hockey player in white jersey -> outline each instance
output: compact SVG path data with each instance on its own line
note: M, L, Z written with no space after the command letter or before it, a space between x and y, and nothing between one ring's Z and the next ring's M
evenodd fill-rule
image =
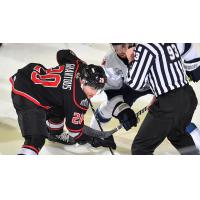
M186 71L186 73L191 80L191 81L196 82L198 82L200 79L200 56L195 47L194 44L190 43L178 43L177 45L180 53L183 59L184 67ZM186 132L188 132L191 136L197 148L200 150L200 131L196 126L194 123L190 123L186 128Z
M200 56L196 49L194 44L190 43L177 43L177 46L180 53L182 57L185 70L186 70L186 73L190 79L194 82L198 82L200 79Z
M111 51L107 54L103 60L102 65L103 66L107 76L107 83L104 89L107 96L107 101L101 104L97 110L91 121L90 126L95 129L100 129L98 124L96 118L101 122L101 125L104 125L110 121L112 117L116 117L126 130L130 129L137 124L137 119L134 112L131 108L134 101L138 98L151 92L147 89L147 91L135 91L128 87L124 81L127 73L129 64L126 54L127 49L133 46L134 48L134 44L126 43L111 43Z

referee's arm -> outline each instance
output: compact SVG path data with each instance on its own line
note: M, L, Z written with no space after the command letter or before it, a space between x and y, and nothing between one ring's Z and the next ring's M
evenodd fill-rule
M139 90L143 88L145 85L148 77L147 76L151 66L154 60L153 58L153 54L146 48L142 45L138 45L136 49L135 57L128 70L127 77L127 83L131 88L135 90Z

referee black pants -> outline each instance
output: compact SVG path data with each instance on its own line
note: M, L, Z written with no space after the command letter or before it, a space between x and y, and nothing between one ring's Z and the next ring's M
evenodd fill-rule
M198 102L195 94L191 86L187 85L186 86L171 91L158 97L156 102L154 103L143 122L133 142L131 150L132 154L143 155L149 155L153 154L155 149L161 144L166 137L177 150L182 154L198 154L199 152L196 147L191 136L185 132L186 126L190 123Z

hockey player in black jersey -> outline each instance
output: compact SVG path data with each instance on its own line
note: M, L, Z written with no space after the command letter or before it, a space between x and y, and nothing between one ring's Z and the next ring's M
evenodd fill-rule
M40 64L35 63L31 63L19 70L10 79L12 86L12 100L18 116L18 122L25 141L18 154L25 155L37 155L45 143L45 140L48 136L48 129L52 131L61 129L64 125L64 117L66 127L69 131L68 138L69 143L73 144L81 138L83 134L84 116L88 108L88 99L92 98L96 93L104 87L106 80L105 71L99 66L86 64L77 57L72 51L68 50L68 55L64 64L53 68L47 69ZM58 111L58 118L55 117ZM54 122L50 120L54 118Z
M101 130L96 120L97 117L101 124L101 125L105 124L111 120L112 114L117 118L126 130L129 130L132 126L136 126L137 120L134 111L130 108L135 100L141 96L145 95L149 93L148 91L142 91L140 92L134 91L125 84L124 81L128 68L128 60L126 56L126 50L133 44L125 43L112 43L113 51L107 55L103 61L102 66L103 67L108 79L104 89L108 99L108 101L97 109L96 114L92 119L90 126L91 127L97 130ZM116 150L116 145L113 136L111 136L104 140L98 138L94 138L91 143L89 138L87 136L83 136L88 138L84 142L90 142L92 146L97 147L101 146L105 147L109 147ZM57 62L60 64L65 64L67 60L67 50L61 50L57 52ZM66 141L66 134L64 133L57 136L51 137L50 140L65 144L69 144Z
M64 117L61 110L57 108L55 108L50 111L47 116L48 120L47 121L48 130L49 134L48 138L50 141L57 142L63 144L68 145L75 144L70 142L72 141L68 141L68 137L69 133L65 133L67 132L63 131L64 125ZM114 149L116 149L116 145L113 136L108 137L103 139L95 137L92 137L85 134L83 134L79 140L77 140L78 143L82 145L88 143L92 145L92 146L96 148L101 146L104 147L108 147ZM64 65L68 62L68 58L69 54L67 49L62 49L64 50L59 50L56 55L56 59L58 64L60 65ZM53 120L54 123L58 121L57 126L54 125L54 129L52 129L52 124L51 127L49 126ZM86 64L83 60L82 62Z

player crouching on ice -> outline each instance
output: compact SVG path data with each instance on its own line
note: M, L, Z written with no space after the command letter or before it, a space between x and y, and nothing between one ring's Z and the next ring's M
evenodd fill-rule
M21 155L37 155L45 144L45 140L49 135L49 131L59 137L63 130L64 122L65 117L65 124L69 132L68 132L66 140L69 144L73 144L81 139L85 134L83 134L84 120L84 115L88 109L88 100L101 91L105 84L106 80L106 76L102 67L94 65L87 65L82 61L71 51L67 50L68 55L65 64L57 66L53 68L47 69L40 64L35 63L31 63L19 70L10 79L12 86L12 100L18 116L18 121L23 138L24 136L25 141L18 154Z
M48 119L47 123L48 127L49 135L48 139L51 141L56 142L67 145L75 144L72 142L68 141L69 133L63 132L64 124L63 116L62 111L57 108L52 110L51 110L48 115ZM100 132L96 128L92 129L84 125L83 134L79 140L76 140L77 143L82 145L88 143L92 145L92 146L96 148L101 146L104 147L108 147L114 149L116 149L116 145L113 136L112 136L114 129L112 131ZM56 59L59 65L64 65L69 62L68 61L69 54L69 50L65 49L63 50L59 50L56 55ZM94 75L93 71L92 71L87 74L84 75L85 79L87 76L87 80L90 82L95 82L93 80L97 74L95 73ZM62 126L52 129L52 124L50 127L51 121L61 121Z

